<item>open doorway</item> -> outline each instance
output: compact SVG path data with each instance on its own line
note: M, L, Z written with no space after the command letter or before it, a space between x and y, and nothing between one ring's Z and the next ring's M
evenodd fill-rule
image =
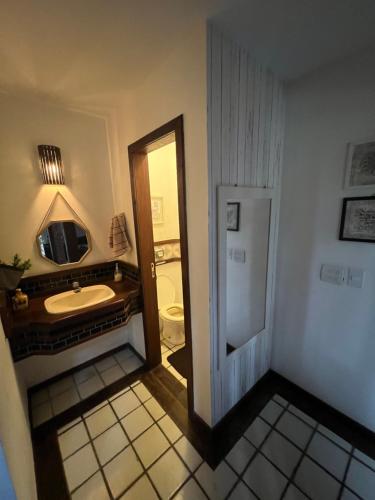
M181 384L187 388L189 413L193 414L193 387L189 276L187 234L183 126L183 119L181 115L129 146L129 156L133 204L137 244L137 251L143 289L144 307L143 315L144 321L146 356L147 365L152 368L162 363L165 368Z

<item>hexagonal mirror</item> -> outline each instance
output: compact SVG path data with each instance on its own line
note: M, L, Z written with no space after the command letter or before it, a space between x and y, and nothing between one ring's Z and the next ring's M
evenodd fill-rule
M63 265L67 264L78 263L82 261L91 249L90 236L86 228L73 221L65 220L67 221L51 221L37 237L37 243L40 254L42 257L58 265Z

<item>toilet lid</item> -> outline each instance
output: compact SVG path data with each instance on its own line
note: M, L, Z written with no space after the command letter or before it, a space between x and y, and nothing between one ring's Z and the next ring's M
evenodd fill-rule
M167 276L162 274L157 276L157 287L158 305L159 309L169 304L174 303L175 299L175 289L172 280Z

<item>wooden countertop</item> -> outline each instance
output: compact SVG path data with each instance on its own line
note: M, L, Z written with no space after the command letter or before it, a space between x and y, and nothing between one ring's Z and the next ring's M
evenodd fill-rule
M60 290L29 299L29 305L28 309L20 311L11 311L9 325L12 336L25 333L33 327L38 327L38 330L42 330L51 331L75 323L81 323L89 319L91 320L96 317L116 309L123 307L128 300L140 294L140 284L132 280L126 278L118 284L112 280L93 284L104 284L112 288L115 293L114 297L104 302L82 309L61 314L51 314L46 311L44 304L45 299L65 290ZM71 290L71 287L66 290Z

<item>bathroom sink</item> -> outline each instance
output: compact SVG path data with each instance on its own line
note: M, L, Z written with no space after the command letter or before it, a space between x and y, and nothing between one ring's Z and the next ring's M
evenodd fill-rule
M82 287L80 291L76 292L72 290L54 295L46 299L44 302L45 307L48 313L53 314L61 314L85 308L107 301L115 296L115 292L109 287L105 285L94 285L92 286Z

